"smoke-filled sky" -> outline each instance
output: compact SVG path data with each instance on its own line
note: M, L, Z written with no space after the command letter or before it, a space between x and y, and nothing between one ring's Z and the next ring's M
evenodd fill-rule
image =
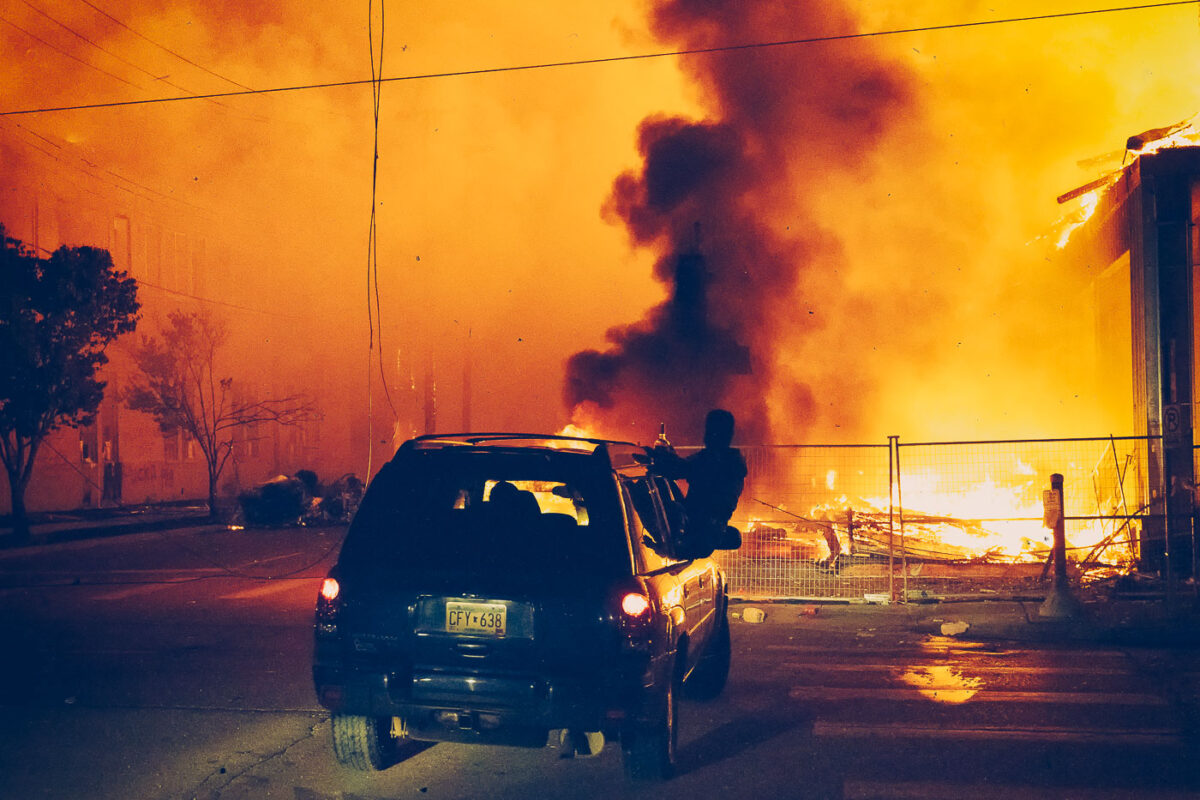
M1200 112L1200 19L1194 5L696 55L391 82L381 88L377 206L379 294L385 373L422 376L429 362L437 380L440 430L459 429L464 360L471 361L471 425L478 429L554 430L573 420L606 434L649 441L661 420L683 440L693 438L703 409L719 402L738 412L744 441L797 442L1121 434L1098 409L1091 342L1077 343L1080 282L1050 262L1044 237L1065 212L1054 198L1119 164L1126 137ZM369 85L3 117L0 126L69 143L99 168L203 209L219 240L278 285L269 293L222 286L215 300L275 312L276 343L298 353L297 373L351 415L366 407L368 222L371 208L372 106ZM0 8L0 111L369 79L368 5L125 0L6 0ZM420 75L952 24L1104 7L1083 1L989 3L934 0L803 3L674 2L383 4L375 0L376 48L382 19L384 76ZM695 279L676 286L679 255L700 254L681 268Z

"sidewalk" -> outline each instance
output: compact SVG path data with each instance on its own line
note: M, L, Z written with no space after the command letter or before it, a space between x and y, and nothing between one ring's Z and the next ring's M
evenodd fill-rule
M879 634L908 632L967 642L1012 641L1045 644L1083 644L1123 647L1200 648L1200 614L1194 594L1178 592L1170 612L1162 598L1150 600L1101 597L1084 590L1082 607L1077 616L1056 618L1041 616L1042 600L1036 597L914 603L893 605L738 601L731 603L730 612L735 624L756 624L754 608L763 611L763 624L783 624L800 631L807 630L867 640Z
M14 541L11 517L0 518L0 550L60 543L65 542L209 524L207 504L192 501L183 503L128 506L55 512L40 512L31 514L31 537L28 542L20 543Z

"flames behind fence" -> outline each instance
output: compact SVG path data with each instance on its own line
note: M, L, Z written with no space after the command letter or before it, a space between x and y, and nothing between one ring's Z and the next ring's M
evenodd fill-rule
M743 447L751 471L734 522L744 533L742 549L721 555L735 594L742 597L789 598L899 599L930 594L970 594L1042 583L1054 537L1044 518L1043 497L1053 473L1063 474L1068 557L1074 571L1091 577L1129 568L1137 558L1142 520L1149 515L1146 482L1148 444L1146 438L1104 438L963 442L829 446L804 445Z

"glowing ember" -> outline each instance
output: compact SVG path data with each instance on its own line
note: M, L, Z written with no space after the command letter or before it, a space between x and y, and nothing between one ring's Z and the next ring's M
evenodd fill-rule
M1056 244L1057 249L1063 249L1068 243L1072 234L1090 220L1099 204L1102 190L1094 190L1080 196L1080 207L1065 223L1058 237ZM1116 181L1117 173L1113 174L1112 181Z

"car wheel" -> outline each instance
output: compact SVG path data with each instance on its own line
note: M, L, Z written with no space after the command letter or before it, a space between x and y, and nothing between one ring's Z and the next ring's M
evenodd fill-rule
M671 778L675 771L679 724L679 699L680 679L673 664L671 670L672 678L663 691L649 700L656 707L650 719L637 721L627 727L622 737L623 761L627 777L633 781L657 781Z
M731 662L731 648L730 627L727 614L722 614L707 651L695 668L685 684L685 690L690 698L701 700L713 700L722 693L727 683Z
M390 717L369 717L352 715L332 714L331 721L334 754L338 762L344 766L363 771L376 771L385 769L392 765L396 748L396 741L391 732L392 722Z

